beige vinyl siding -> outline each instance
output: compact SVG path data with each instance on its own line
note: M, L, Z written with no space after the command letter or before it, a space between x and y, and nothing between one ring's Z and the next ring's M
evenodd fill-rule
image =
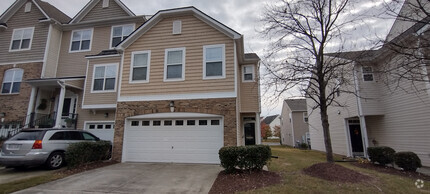
M46 18L35 5L31 5L31 10L28 14L24 12L25 6L24 4L7 22L8 27L6 30L0 31L0 63L10 63L26 61L42 61L44 57L45 49L49 27L49 24L43 23L39 23L39 18ZM9 52L9 48L10 49L13 31L14 29L25 28L34 27L34 31L30 50Z
M84 101L83 105L90 105L111 104L116 104L117 100L117 92L91 93L92 88L94 65L103 64L115 64L120 65L121 57L107 57L109 58L90 59L89 61L89 65L87 74L86 79L86 83ZM119 73L118 71L117 73L116 84L116 91L118 91L118 87ZM118 66L118 70L119 72L119 67Z
M76 80L66 80L65 83L68 87L69 86L82 89L84 88L84 85L85 79L78 79Z
M359 94L363 112L362 111L363 115L383 115L384 111L382 105L382 101L380 91L378 84L380 82L378 79L377 73L373 73L374 81L364 81L363 78L362 70L362 66L358 66L356 67L358 86L359 84ZM371 66L373 71L377 72L376 66L372 65L364 65L367 66Z
M430 166L430 132L429 128L430 124L430 96L426 90L418 92L412 88L412 84L408 81L402 81L399 86L403 89L394 90L397 83L390 84L391 90L385 85L382 83L379 84L382 95L384 108L385 112L384 116L378 117L366 117L366 124L368 132L369 144L372 145L374 139L379 146L389 146L398 151L413 151L419 156L424 166ZM416 82L414 86L418 89L425 89L426 87L425 83ZM395 59L391 62L394 63Z
M51 78L56 77L56 72L59 55L59 50L61 42L62 31L58 29L55 27L51 26L50 39L49 44L47 49L48 49L47 55L45 63L45 68L43 74L44 74L44 78Z
M193 16L181 16L183 17L167 18L162 20L132 44L124 53L124 62L122 75L121 96L163 95L167 94L192 93L225 92L234 92L234 45L233 40ZM225 44L226 66L226 79L221 79L203 80L203 45ZM165 49L172 48L185 47L185 81L163 82L164 74L164 65ZM149 83L129 84L130 74L131 52L136 51L144 51L149 49L151 52ZM182 20L182 34L178 35L172 35L173 20Z
M76 111L78 115L77 126L78 129L84 129L84 125L85 121L114 121L115 119L115 110L97 110L93 111L93 110L82 109L82 102L83 92L81 92L78 98L77 109ZM108 117L105 117L105 113L108 113Z
M281 141L283 145L287 145L294 146L294 144L292 140L292 124L290 121L290 116L291 110L285 101L283 103L283 107L281 113Z
M329 126L332 143L333 152L339 154L346 155L348 154L347 143L347 136L345 128L345 123L346 119L356 117L358 116L358 111L356 98L354 94L342 93L335 99L344 107L338 107L330 106L328 109ZM309 107L315 106L315 102L309 98L307 98L308 111L309 123L309 131L311 138L311 143L312 149L316 150L325 151L323 132L321 122L320 111L319 109L313 110ZM353 91L354 85L350 85L348 86L344 86L343 89L349 91Z
M110 0L109 3L109 7L105 8L102 7L103 1L104 0L100 0L93 8L81 21L81 22L95 20L107 19L109 18L120 17L129 16L114 0Z
M304 142L303 140L303 135L304 137L307 131L308 133L308 125L304 121L303 115L304 111L296 111L298 112L293 112L292 115L294 134L295 139L294 144L298 141L301 143L306 143L306 138Z
M103 50L109 49L110 40L111 34L111 26L107 26L103 27L94 27L93 32L91 43L91 51L79 52L75 52L69 53L70 47L71 31L67 31L63 32L59 63L58 62L57 77L78 76L84 76L86 73L87 59L84 57L87 55L92 55L97 54ZM88 29L87 27L82 29Z
M237 69L239 69L239 73L240 79L239 78L240 94L240 100L241 98L240 105L241 105L240 110L242 112L259 112L259 105L260 107L259 98L259 84L258 86L259 73L258 69L257 64L243 64L246 65L254 65L254 77L255 81L253 82L243 82L242 73L243 69L243 65L242 65Z

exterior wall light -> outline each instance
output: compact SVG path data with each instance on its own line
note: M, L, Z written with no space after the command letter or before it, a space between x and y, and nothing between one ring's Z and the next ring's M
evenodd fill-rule
M169 103L170 111L173 112L174 112L175 108L174 103L174 101L172 101Z

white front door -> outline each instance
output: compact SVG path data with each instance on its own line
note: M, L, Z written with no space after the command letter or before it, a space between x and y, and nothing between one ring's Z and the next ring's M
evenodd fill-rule
M223 145L223 119L220 117L212 118L182 118L138 119L131 119L127 120L124 133L123 154L123 162L164 162L187 163L206 163L219 164L220 162L218 154L219 150Z

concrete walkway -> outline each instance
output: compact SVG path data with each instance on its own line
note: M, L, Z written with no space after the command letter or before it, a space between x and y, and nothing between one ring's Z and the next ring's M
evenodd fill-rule
M145 163L122 163L89 171L71 176L55 181L17 192L18 193L40 193L49 194L60 193L64 194L71 193L161 193L208 193L214 182L218 174L223 169L218 165L188 164Z

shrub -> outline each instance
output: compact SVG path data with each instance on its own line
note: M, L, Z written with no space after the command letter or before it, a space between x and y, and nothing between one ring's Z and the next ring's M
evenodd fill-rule
M261 170L266 163L270 160L271 154L271 150L269 146L265 145L255 145L251 146L234 146L224 147L219 150L219 157L221 162L221 166L228 172L232 172L237 168L247 170Z
M105 160L110 158L111 152L111 143L108 141L99 141L95 142L82 142L71 144L68 148L65 154L65 158L69 168L70 168L91 162Z
M299 146L299 148L304 149L308 149L308 144L304 143L300 143Z
M395 151L395 150L390 147L382 146L378 147L370 147L367 149L369 157L372 163L378 162L381 165L392 163L394 159L393 158Z
M402 168L406 171L416 171L416 169L422 166L420 158L413 152L399 152L394 154L394 160L397 165Z

